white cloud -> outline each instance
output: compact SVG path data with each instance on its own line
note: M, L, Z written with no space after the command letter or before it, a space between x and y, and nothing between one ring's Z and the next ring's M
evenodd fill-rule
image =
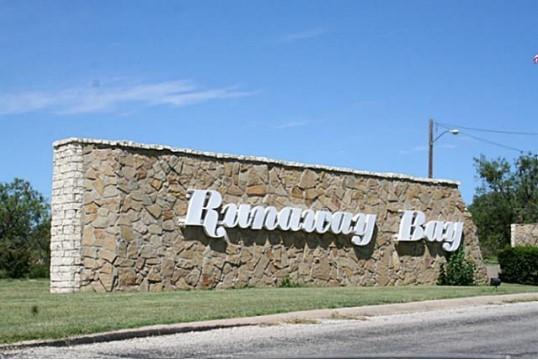
M309 122L307 121L289 121L291 122L282 123L274 127L277 129L285 129L299 127L305 126L309 124Z
M94 82L91 86L65 89L56 91L31 91L7 94L0 94L0 114L8 114L21 113L44 110L64 114L72 114L114 111L119 105L134 104L149 106L162 105L178 107L220 99L235 98L253 95L257 92L240 91L235 87L208 89L201 88L188 81L167 81L163 82L119 85L115 84L110 85Z
M293 33L288 34L282 38L282 42L289 43L313 38L318 37L327 33L327 30L322 28L312 28L314 29L309 29L304 31Z

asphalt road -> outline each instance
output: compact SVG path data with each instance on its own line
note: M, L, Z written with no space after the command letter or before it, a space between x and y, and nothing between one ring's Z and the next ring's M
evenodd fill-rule
M373 357L396 358L400 357L457 358L461 357L474 358L538 357L538 301L500 305L477 306L451 310L351 319L324 320L315 324L304 324L299 318L293 323L274 326L255 326L153 337L69 347L44 347L0 354L5 357L59 357L110 358L123 357L138 358L142 357L177 358L191 357L206 358L233 358L330 357Z

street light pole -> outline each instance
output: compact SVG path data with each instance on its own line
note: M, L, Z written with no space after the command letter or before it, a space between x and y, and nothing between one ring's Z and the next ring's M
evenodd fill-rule
M434 139L434 123L433 119L429 119L429 126L428 149L428 178L433 178L433 146L436 141L442 136L447 133L454 135L457 135L461 132L457 129L448 129L444 131L436 137Z
M429 119L429 129L428 150L428 154L429 152L428 159L428 178L432 178L433 176L433 125L433 119Z

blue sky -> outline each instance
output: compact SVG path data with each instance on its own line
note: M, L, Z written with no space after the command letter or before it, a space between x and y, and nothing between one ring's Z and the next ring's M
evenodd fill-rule
M176 1L0 1L0 159L2 164L0 181L9 181L17 176L27 179L45 196L50 197L53 140L69 137L122 139L227 153L265 156L280 159L422 176L427 176L427 120L432 116L436 121L474 127L538 132L538 67L531 60L538 52L537 1L528 1ZM478 156L515 158L520 153L474 140L464 133L457 136L445 135L436 142L434 177L459 180L465 201L471 202L476 182L472 158ZM526 151L538 152L538 137L466 132Z

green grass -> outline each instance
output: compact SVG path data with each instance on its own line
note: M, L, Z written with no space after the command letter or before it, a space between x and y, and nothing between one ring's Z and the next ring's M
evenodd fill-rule
M497 265L499 264L497 256L491 255L493 256L485 257L483 260L486 265Z
M224 318L259 315L310 309L348 307L365 305L484 295L529 292L538 292L538 287L509 284L503 284L497 291L490 287L447 287L429 286L374 288L355 288L351 287L333 288L250 288L246 289L181 291L157 293L138 293L128 292L109 294L83 293L69 294L49 294L47 280L0 280L0 343L9 343L23 340L38 339L55 339L68 336L155 324L164 324Z

